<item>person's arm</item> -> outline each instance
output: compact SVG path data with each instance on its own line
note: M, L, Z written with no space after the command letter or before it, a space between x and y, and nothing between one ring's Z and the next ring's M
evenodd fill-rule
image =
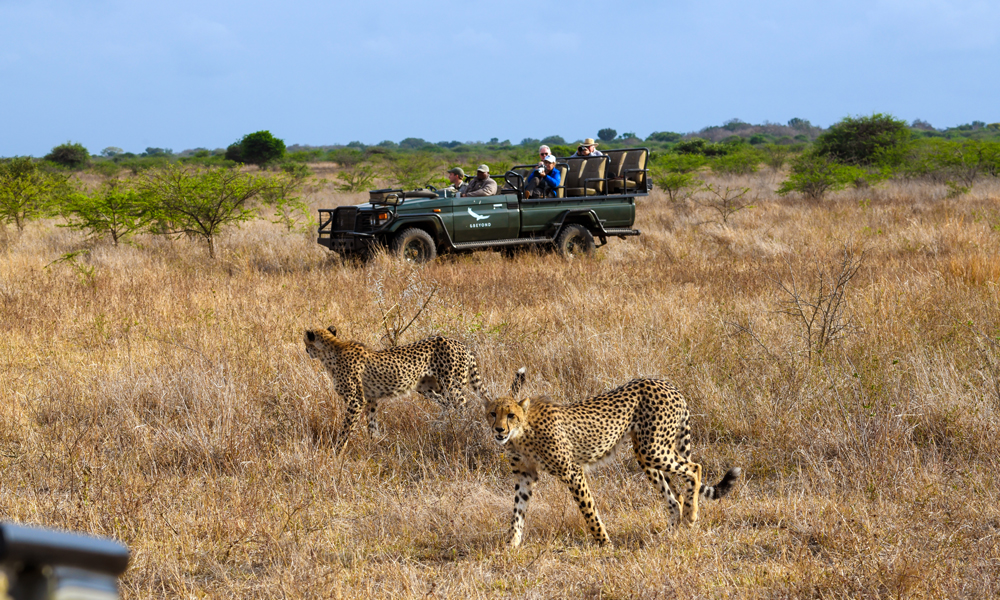
M554 167L550 174L546 175L545 178L549 184L553 187L559 187L561 179L561 174L559 170Z

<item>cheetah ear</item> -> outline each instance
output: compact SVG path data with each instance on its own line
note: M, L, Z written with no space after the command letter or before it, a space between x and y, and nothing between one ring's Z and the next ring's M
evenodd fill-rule
M527 412L529 408L531 403L531 399L530 397L526 397L518 403L519 407L526 413Z
M337 331L335 326L332 325L327 328L327 329L332 335L337 336Z
M314 332L312 331L307 331L306 334L306 339L310 342L315 342L316 340L316 336Z

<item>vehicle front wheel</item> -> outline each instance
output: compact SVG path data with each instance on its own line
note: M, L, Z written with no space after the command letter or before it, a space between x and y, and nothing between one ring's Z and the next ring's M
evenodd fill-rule
M437 255L435 242L431 235L422 229L410 228L401 232L393 239L392 246L393 254L399 258L408 262L423 263L434 260Z
M556 240L556 250L563 256L567 258L572 258L583 255L592 255L596 247L594 239L590 231L581 225L575 224L569 224L560 233Z

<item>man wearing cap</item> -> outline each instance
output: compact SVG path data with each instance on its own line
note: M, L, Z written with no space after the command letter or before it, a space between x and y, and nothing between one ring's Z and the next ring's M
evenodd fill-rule
M544 158L541 167L532 171L525 184L525 193L527 198L532 198L555 197L557 189L561 182L561 173L555 167L556 161L556 157L550 154Z
M603 155L600 151L596 149L597 142L591 138L587 138L579 145L576 153L575 153L570 157L580 157L603 156Z
M489 177L489 167L483 164L478 167L476 178L471 181L461 196L468 197L491 196L496 195L498 190L497 183Z
M465 191L467 187L464 182L465 178L464 170L460 167L455 167L447 171L447 178L450 180L451 184L447 189L451 189L460 194Z

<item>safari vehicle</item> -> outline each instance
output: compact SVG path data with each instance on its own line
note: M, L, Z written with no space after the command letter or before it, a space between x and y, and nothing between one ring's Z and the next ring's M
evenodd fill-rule
M407 261L427 262L442 253L487 249L507 251L528 247L552 248L565 255L588 254L611 238L641 235L632 227L635 220L635 197L648 195L647 147L605 151L603 156L558 159L555 167L561 171L561 185L553 198L525 198L524 185L534 165L520 165L495 178L500 186L497 196L459 197L451 190L426 189L409 191L394 189L372 190L367 204L319 210L320 216L318 243L345 257L365 257L379 245Z

